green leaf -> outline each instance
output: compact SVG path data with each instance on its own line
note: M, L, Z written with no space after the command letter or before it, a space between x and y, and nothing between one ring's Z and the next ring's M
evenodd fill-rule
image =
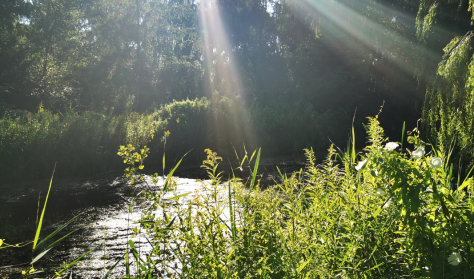
M177 200L182 197L185 197L192 193L193 192L190 192L183 194L176 196L175 196L171 198L165 199L166 200Z
M253 173L252 174L252 178L250 186L250 190L251 192L255 183L257 173L258 169L259 163L261 152L261 147L258 152L255 164ZM255 154L255 151L254 152ZM253 155L252 156L253 158Z
M57 277L62 275L66 271L70 268L77 264L79 261L80 260L90 253L94 250L95 250L95 247L91 249L69 264L64 267L61 271L57 272L55 276L52 278L57 278Z
M375 218L381 213L382 209L382 208L379 207L374 213L373 216Z
M187 152L179 161L175 166L170 172L167 176L166 180L165 180L163 192L166 192L168 188L168 185L169 181L173 175L176 170L179 166L183 159L189 152Z
M36 233L33 244L33 251L35 250L39 237L41 230L44 217L44 215L51 188L55 170L56 164L55 165L53 171L52 177L51 178L49 187L42 212L38 225L36 232Z
M301 272L308 264L312 259L312 258L314 254L311 254L311 255L306 262L305 262L298 267L297 272L297 273L301 273Z
M47 241L51 238L55 236L56 234L73 221L83 213L80 213L72 218L59 228L49 235L39 243L33 251L37 250L40 247Z

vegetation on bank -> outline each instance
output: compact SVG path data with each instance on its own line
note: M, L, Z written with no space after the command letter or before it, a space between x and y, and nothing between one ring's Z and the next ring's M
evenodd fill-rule
M4 116L0 120L0 174L3 178L1 184L24 179L34 179L47 178L53 166L57 162L57 177L66 176L81 176L121 170L121 162L116 155L116 151L121 144L130 144L138 149L146 144L152 149L151 157L158 160L162 153L161 136L165 130L171 133L167 148L170 161L193 149L187 159L194 164L202 158L197 151L209 147L224 154L233 154L234 146L238 151L245 145L250 148L258 146L269 146L265 156L297 154L298 151L311 145L320 146L329 142L327 136L336 142L341 142L349 130L349 126L324 125L330 122L341 121L349 117L340 111L319 113L313 109L311 105L298 102L288 105L279 103L257 104L249 108L239 104L238 99L221 98L217 103L204 98L192 100L178 101L152 109L148 113L140 114L130 111L120 115L106 114L94 112L77 112L70 110L56 114L41 108L37 113L16 110L4 112Z
M474 182L471 176L461 181L454 175L450 149L441 149L421 141L415 129L409 137L410 146L405 148L396 142L388 142L376 117L369 119L368 127L369 141L363 152L356 153L354 140L345 153L338 153L332 144L325 162L317 166L313 149L305 149L307 161L305 168L291 174L281 173L274 186L261 190L257 175L261 152L245 155L240 166L234 166L231 177L226 182L216 168L223 159L208 148L202 167L208 171L209 180L202 181L202 189L196 193L188 203L183 203L183 198L192 193L176 193L176 182L172 176L181 162L174 166L168 175L155 173L147 181L141 173L150 150L146 147L138 151L131 145L120 147L119 154L128 166L125 172L132 183L149 183L148 190L139 193L148 204L142 212L142 219L134 225L125 255L108 266L107 278L116 266L125 265L125 277L142 278L320 278L324 277L359 278L472 278L474 274L474 236L470 227L474 219ZM150 253L141 254L134 244L134 237L143 233L152 249ZM238 176L245 161L251 175L243 179Z
M201 182L203 191L196 195L187 206L178 201L187 194L165 195L174 189L173 181L168 177L160 190L146 193L152 208L162 208L163 214L154 215L152 210L144 211L142 220L133 231L145 231L153 248L152 253L139 257L132 238L129 242L131 252L137 260L135 273L141 278L160 276L183 278L336 278L472 278L474 274L474 237L471 227L474 220L474 182L472 177L459 181L453 171L451 149L441 149L421 141L416 130L409 136L410 147L406 148L395 142L388 142L376 117L368 119L368 145L361 154L355 152L355 143L343 154L337 152L331 144L325 163L317 166L313 150L306 150L307 163L306 168L291 174L280 174L280 182L262 192L256 179L260 153L242 159L254 162L246 184L235 174L224 184L222 174L215 169L222 159L209 149L202 167L208 171L210 180ZM137 178L148 149L135 153L133 149L123 147L118 154L125 158L133 158L126 162L136 169L127 169L131 178ZM152 177L153 184L158 182L158 174ZM236 166L234 172L239 172L240 166Z

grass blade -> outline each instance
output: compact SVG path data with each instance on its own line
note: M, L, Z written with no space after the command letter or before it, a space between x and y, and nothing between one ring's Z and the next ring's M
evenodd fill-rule
M169 181L173 175L176 170L179 166L183 159L189 152L187 152L179 161L175 166L169 173L167 176L166 180L164 184L164 187L163 192L166 192L167 190Z
M95 247L94 247L87 252L82 255L78 258L69 264L64 267L61 271L55 273L57 274L52 278L58 278L56 277L60 276L70 268L77 264L80 260L90 253L96 249Z
M297 273L301 273L301 272L308 264L312 259L312 258L314 254L311 254L311 255L306 262L305 262L298 267L297 272Z
M403 124L402 131L401 146L401 153L403 153L403 144L404 140L405 128L405 121Z
M251 192L254 186L258 169L259 163L261 152L261 147L258 152L255 164L253 173L252 174L252 178L250 186L250 190ZM253 155L252 156L253 158Z
M356 160L355 143L355 135L354 126L352 126L352 153L351 160L352 164L354 164Z
M50 234L38 244L37 245L34 249L33 251L37 250L40 247L48 240L54 236L65 227L73 221L79 216L82 214L82 213L77 215L68 221L62 226L56 230L52 233Z
M234 243L236 242L235 225L234 219L233 216L233 212L232 195L231 182L229 182L228 188L229 204L229 212L230 216L231 228L232 238ZM234 177L235 179L235 176ZM230 181L230 178L229 180Z
M50 192L54 175L56 164L55 165L53 171L52 177L51 178L49 187L47 195L45 201L42 213L41 214L37 228L36 233L33 244L33 251L34 251L38 242L39 237L41 230L44 217L44 215L46 207Z
M60 242L66 238L70 235L77 231L78 230L75 230L71 232L59 239L54 242L47 247L46 249L48 249L52 248Z
M192 193L193 192L190 192L176 196L173 196L175 197L164 199L167 200L177 200L182 197L185 197Z
M128 247L126 248L125 259L126 274L126 278L130 278L130 271L129 256Z
M31 264L33 264L43 257L45 254L49 252L52 248L50 248L45 250L39 254L32 260Z
M129 244L131 248L131 251L133 255L136 260L137 266L139 266L140 267L142 271L146 271L146 269L144 265L142 264L140 260L141 260L139 255L136 249L134 242L131 240L129 240Z

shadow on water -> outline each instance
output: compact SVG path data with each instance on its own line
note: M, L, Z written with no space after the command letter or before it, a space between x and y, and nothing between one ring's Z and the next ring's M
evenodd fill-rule
M139 191L145 189L144 185L130 185L125 178L111 174L85 179L76 179L72 180L54 179L46 210L42 236L49 234L75 215L82 213L80 217L62 231L57 238L75 229L79 230L49 252L47 256L34 266L43 268L56 266L64 262L68 263L91 249L95 249L85 260L72 269L74 278L103 278L107 270L119 259L123 256L126 247L127 239L134 222L140 218L140 205L134 205L132 214L127 210L132 200ZM11 244L22 242L33 239L35 232L39 196L41 201L40 206L42 208L49 181L41 181L12 185L0 186L0 238ZM259 167L259 177L261 186L265 187L278 181L279 174L275 166L278 165L281 171L288 174L304 168L304 162L300 159L289 160L275 159L262 161ZM195 179L206 179L206 172L198 168L189 168L183 167L177 172L178 192L182 193L197 190L202 186ZM23 248L13 248L0 250L0 266L31 262L31 245ZM20 278L21 268L12 268L0 271L0 278ZM145 254L148 246L144 237L139 237L134 240L137 246ZM249 170L252 166L243 166L243 171L234 167L236 176L245 178L249 176ZM223 172L224 180L231 175L229 164L223 163L220 168ZM118 264L112 277L125 274L125 268L123 264Z

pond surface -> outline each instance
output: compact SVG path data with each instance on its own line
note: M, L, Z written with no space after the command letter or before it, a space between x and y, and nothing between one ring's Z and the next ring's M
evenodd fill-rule
M134 205L131 214L128 209L137 193L145 189L145 185L130 185L126 179L109 174L87 179L66 180L62 179L54 179L44 219L43 230L41 236L45 236L52 232L74 216L80 214L78 218L55 237L57 239L74 230L78 230L53 249L34 266L43 268L56 266L64 262L69 263L89 250L95 249L82 260L84 260L66 274L68 279L72 271L73 278L103 278L110 267L123 257L127 241L135 222L140 218L140 205ZM0 186L0 239L5 239L6 243L13 244L26 241L30 241L34 238L39 196L41 201L40 214L50 181L39 181L39 182ZM281 171L289 173L304 167L303 161L268 161L262 163L259 168L259 174L263 184L272 184L279 175L274 166L279 165ZM177 174L176 180L178 184L177 194L200 191L201 183L195 179L203 179L205 174L201 169L186 169ZM23 248L12 248L0 250L0 266L13 265L21 263L27 263L31 261L31 244ZM13 267L0 270L0 278L20 278L21 267ZM150 248L144 237L140 236L133 239L141 253L145 253ZM118 264L110 278L120 277L125 274L125 264ZM180 201L185 202L190 199L191 195ZM227 172L222 176L227 178ZM246 175L245 170L242 176Z

